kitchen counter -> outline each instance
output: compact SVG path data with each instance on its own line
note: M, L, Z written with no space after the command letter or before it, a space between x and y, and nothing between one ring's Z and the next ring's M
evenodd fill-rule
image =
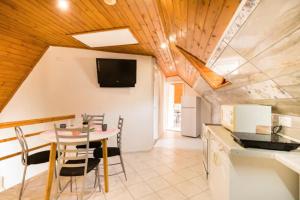
M300 150L293 151L289 152L272 150L258 149L248 148L244 148L234 141L231 135L231 132L221 126L208 125L207 127L213 137L220 143L224 146L226 153L233 156L246 156L262 158L271 158L276 159L276 160L292 170L300 174Z
M296 153L294 154L290 153L292 154L277 154L275 155L275 159L280 162L287 167L291 169L299 174L300 174L300 157L299 152L297 155Z
M279 200L299 200L299 185L300 163L300 151L298 150L290 152L271 150L250 148L245 148L236 142L231 135L231 132L221 126L211 125L206 125L206 133L208 140L208 176L209 186L214 200L222 199L223 200L251 200L255 199L260 200L266 199Z

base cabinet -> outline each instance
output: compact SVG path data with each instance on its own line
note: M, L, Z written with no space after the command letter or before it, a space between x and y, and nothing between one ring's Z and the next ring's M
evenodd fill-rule
M223 145L217 140L214 137L210 136L210 157L209 162L210 168L209 177L209 186L214 200L291 200L299 200L299 175L272 158L256 157L254 156L232 155L228 153Z
M213 139L211 141L211 158L209 178L209 185L212 192L213 198L216 199L229 200L229 162L228 157L224 151L223 147L219 144Z

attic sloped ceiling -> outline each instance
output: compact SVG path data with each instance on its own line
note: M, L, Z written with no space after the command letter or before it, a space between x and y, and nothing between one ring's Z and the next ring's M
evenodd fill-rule
M240 3L240 0L157 0L163 26L166 34L170 37L176 38L176 45L179 46L205 63L206 63L221 37L238 7ZM180 77L188 84L192 86L200 76L196 66L189 62L177 49L175 45L169 45L168 51L170 52L174 64L170 67L176 68L177 74Z
M180 45L201 59L206 61L218 42L241 0L118 0L116 5L112 6L105 4L103 0L69 0L70 6L69 10L65 11L57 9L57 0L30 1L26 0L0 0L0 7L0 112L30 72L39 58L49 45L58 46L84 48L89 48L70 36L73 34L124 27L129 27L139 42L137 45L127 45L92 49L116 52L150 55L155 57L161 69L167 77L178 75L192 86L199 76L198 71L181 56L176 54L168 47L164 49L160 45L164 43L168 44L174 40Z
M237 16L226 32L215 51L208 62L208 66L213 70L223 76L232 83L232 84L217 90L210 89L203 80L198 79L193 88L203 95L206 99L215 104L250 103L256 103L269 105L273 105L274 112L278 113L300 115L300 13L300 0L262 0L253 5L252 10L242 12L248 12L249 18L242 19L246 13Z
M48 45L45 42L41 41L30 35L22 32L22 30L12 24L8 26L2 24L3 19L0 19L0 112L16 91L21 84L26 78L33 68L39 59L43 54L46 50ZM0 13L0 18L2 18L1 15Z

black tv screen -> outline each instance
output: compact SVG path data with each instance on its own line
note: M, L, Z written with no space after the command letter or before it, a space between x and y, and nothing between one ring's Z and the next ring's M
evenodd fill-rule
M98 58L96 59L97 67L97 72L98 82L101 88L102 87L135 87L136 81L136 60L116 59L108 59Z

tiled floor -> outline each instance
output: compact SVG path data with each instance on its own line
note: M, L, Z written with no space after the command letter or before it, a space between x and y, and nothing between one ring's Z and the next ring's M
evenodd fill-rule
M86 190L86 194L84 199L94 200L98 199L109 200L196 200L211 200L210 194L202 165L202 160L201 144L199 139L195 139L182 137L177 133L166 133L165 137L157 142L152 151L146 152L130 153L124 154L128 179L126 182L123 174L110 177L110 192L106 194L95 190L93 187L94 173L89 174ZM27 182L23 200L38 200L43 199L44 184L46 177L46 173L31 179ZM0 193L0 199L10 200L17 199L19 185L4 192ZM59 198L68 200L77 199L76 195L73 190L72 194L68 187ZM120 169L115 167L109 171L112 172ZM77 183L81 181L79 179Z

